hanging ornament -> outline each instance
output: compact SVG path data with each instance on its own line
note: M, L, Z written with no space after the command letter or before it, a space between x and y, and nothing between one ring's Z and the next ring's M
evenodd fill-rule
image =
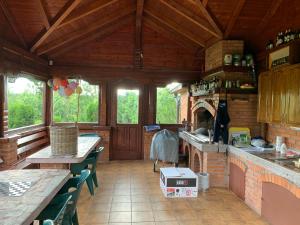
M74 92L71 88L67 87L69 88L65 88L64 91L65 95L67 96L71 96Z
M48 86L51 88L53 87L53 80L51 79L47 81Z
M60 86L61 84L61 79L57 78L53 79L53 84L56 86Z
M67 88L69 83L67 79L64 79L60 81L60 85L66 88Z
M59 86L55 86L54 84L53 89L55 91L57 91L59 88Z
M75 94L76 92L79 96L82 92L82 89L79 85L75 90Z
M69 83L68 87L72 89L73 90L75 90L77 87L78 85L79 84L73 81Z
M63 97L66 96L65 93L65 88L63 87L59 87L58 94L59 92L59 95Z

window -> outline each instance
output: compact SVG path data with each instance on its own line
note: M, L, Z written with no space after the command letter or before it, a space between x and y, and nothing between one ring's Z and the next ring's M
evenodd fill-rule
M181 84L175 83L173 83L163 88L157 88L157 92L156 111L156 123L161 124L177 124L179 119L179 113L180 101L180 97L178 94L174 94L172 90L174 90Z
M81 95L79 97L79 109L78 122L89 123L94 123L98 121L99 109L99 85L92 85L85 81L81 81L80 84L82 91ZM78 105L78 95L74 94L69 97L63 97L59 95L58 91L53 92L53 122L69 122L74 123L77 121Z
M139 110L139 90L134 90L118 89L117 92L117 123L120 124L138 124Z
M7 90L8 112L8 129L14 129L34 125L42 124L44 121L44 98L45 82L40 81L23 77L13 78L8 76L7 83Z

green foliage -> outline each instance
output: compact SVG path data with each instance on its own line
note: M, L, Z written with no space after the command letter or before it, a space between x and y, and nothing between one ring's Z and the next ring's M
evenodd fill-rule
M8 125L9 129L13 129L32 125L41 124L43 120L43 84L44 83L40 82L36 84L34 82L30 82L22 94L14 91L14 84L9 84L8 87Z
M138 115L139 105L138 107L139 100L139 96L137 92L127 90L125 93L121 94L118 93L117 108L117 123L122 124L138 124Z
M157 103L156 108L157 106L156 115L156 122L160 124L177 124L177 108L176 99L174 95L167 89L169 88L157 88Z
M90 85L86 82L82 81L81 86L83 90L82 94L79 97L79 113L78 122L97 122L98 120L99 88L95 85ZM54 122L77 122L78 100L78 95L74 94L69 97L61 97L58 92L54 92L53 99L53 111L54 109L53 118Z

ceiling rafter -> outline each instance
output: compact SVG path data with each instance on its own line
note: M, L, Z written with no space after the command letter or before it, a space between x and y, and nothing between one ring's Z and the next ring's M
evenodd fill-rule
M180 10L176 8L170 4L168 3L164 0L160 0L160 4L161 3L166 6L172 10L177 14L183 17L192 23L216 37L221 38L222 36L217 32L213 30L215 29L211 29L203 24L199 22L193 18L187 15Z
M73 13L68 16L57 28L60 28L71 23L89 15L109 6L119 1L120 0L104 0L106 1L101 0L103 1L90 2L92 3L83 6L74 11L73 12Z
M207 7L208 1L209 0L202 0L202 3L205 8Z
M231 17L230 18L230 19L225 31L224 36L226 39L229 36L238 18L246 2L246 0L239 0L234 9Z
M54 58L81 46L96 39L102 39L110 35L124 25L128 23L133 20L133 15L125 15L125 16L118 18L114 20L102 27L101 27L95 31L84 36L78 37L76 40L72 41L72 44L67 44L56 49L52 52L49 52L49 55L53 58Z
M151 17L145 16L144 19L145 26L146 25L155 31L164 35L169 39L175 42L188 50L192 50L194 52L199 46L193 43L188 39L184 36L176 32L163 24L159 23L151 18Z
M204 41L199 40L194 37L191 37L191 35L179 29L179 28L172 25L171 25L162 19L158 17L148 10L146 9L145 8L144 12L153 19L162 24L170 28L175 31L175 32L180 34L184 36L188 39L194 43L195 43L200 46L205 47L205 45Z
M33 45L30 50L32 52L33 52L46 40L59 25L76 7L80 4L82 0L69 0L58 15L53 23L49 28L49 29L44 32Z
M122 9L121 13L120 11L116 11L112 14L105 18L104 17L102 21L97 21L82 29L69 34L59 38L44 46L42 46L36 51L38 55L41 55L58 48L79 38L88 34L92 34L94 32L98 29L106 25L119 18L123 17L132 13L136 10L132 7L130 8L124 9Z
M8 7L6 0L0 0L0 5L5 16L8 22L22 44L24 48L25 47L27 50L27 44L22 33L21 32L18 27L15 19Z
M196 5L201 12L208 21L219 35L222 39L223 36L223 33L208 11L204 6L202 2L200 1L202 0L195 0L197 1L189 0L185 0L188 1L193 4Z
M40 14L42 20L47 31L49 29L51 25L49 21L48 14L47 16L46 8L44 2L44 0L35 0L38 7L38 10Z
M282 4L283 0L274 0L276 1L272 1L271 6L270 5L269 9L265 15L262 19L260 23L257 27L256 33L260 33L267 25L272 17L274 16L278 9L281 4Z
M137 0L136 13L136 18L135 37L135 53L134 66L137 67L142 68L143 66L143 58L142 53L143 55L142 44L142 25L144 6L144 0Z

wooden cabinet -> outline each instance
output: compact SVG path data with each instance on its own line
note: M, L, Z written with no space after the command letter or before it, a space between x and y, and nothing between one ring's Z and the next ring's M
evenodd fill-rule
M288 92L287 91L286 113L285 117L286 121L287 124L294 125L300 125L300 66L293 68L289 71L287 79L287 84L286 84Z
M274 123L281 123L285 122L285 118L284 116L286 112L286 100L287 102L286 95L286 86L287 74L288 74L286 70L276 70L271 73L272 86L271 87L271 99L272 97L271 106L271 122Z
M270 122L270 118L271 118L269 114L270 114L271 100L271 76L269 72L265 72L261 74L260 73L258 88L259 93L258 100L258 109L257 118L258 122L266 122L264 123Z
M259 91L258 112L257 116L258 122L271 123L278 123L291 125L296 126L300 126L300 103L299 99L300 93L300 65L290 66L284 67L280 69L272 70L260 74L259 81Z

